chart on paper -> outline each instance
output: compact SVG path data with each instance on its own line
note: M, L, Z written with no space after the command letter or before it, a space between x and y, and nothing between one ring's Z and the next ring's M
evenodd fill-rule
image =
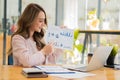
M46 33L46 41L47 43L54 42L53 46L54 44L54 47L64 49L71 50L73 47L73 43L74 31L70 29L57 27L55 26L51 27L53 26L49 26Z

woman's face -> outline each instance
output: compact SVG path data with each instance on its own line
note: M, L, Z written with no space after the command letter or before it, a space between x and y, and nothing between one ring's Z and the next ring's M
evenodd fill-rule
M31 31L36 32L34 31L38 32L41 32L41 30L45 25L45 15L43 11L40 11L38 15L34 21L32 26L30 28Z

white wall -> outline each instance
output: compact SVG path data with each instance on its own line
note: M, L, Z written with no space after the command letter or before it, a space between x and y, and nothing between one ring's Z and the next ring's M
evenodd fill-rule
M0 23L2 23L3 13L3 3L4 5L3 1L5 0L0 0Z
M69 28L73 29L78 27L78 0L64 0L64 25L68 27Z
M7 0L7 17L10 18L12 16L18 16L18 0Z
M9 21L12 25L13 24L12 20L12 16L16 16L16 20L17 22L18 13L19 15L18 8L19 4L18 6L18 0L7 0L7 19L9 19Z

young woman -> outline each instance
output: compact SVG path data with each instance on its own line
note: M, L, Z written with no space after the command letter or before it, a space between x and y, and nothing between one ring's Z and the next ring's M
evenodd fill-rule
M23 12L23 13L20 17L18 21L18 23L17 27L18 27L16 31L12 36L12 40L10 41L12 41L11 48L9 52L12 52L13 56L13 59L14 65L18 65L26 67L29 67L37 65L46 64L50 63L51 64L55 64L55 62L60 53L62 53L62 50L58 49L54 49L52 43L46 45L43 38L45 33L44 29L47 25L47 21L46 14L43 8L37 4L33 3L32 3L28 5Z

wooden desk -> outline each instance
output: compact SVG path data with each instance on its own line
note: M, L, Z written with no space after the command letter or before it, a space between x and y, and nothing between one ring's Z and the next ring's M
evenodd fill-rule
M89 42L90 45L90 51L92 49L92 34L110 34L110 35L120 35L120 30L80 30L79 33L85 33L85 38L84 38L84 46L83 46L83 50L82 51L83 54L82 54L82 60L81 61L82 64L84 62L84 52L85 52L85 48L86 48L87 43ZM100 43L99 43L100 42L99 39L97 39L97 46L99 46ZM98 38L100 38L98 37Z
M120 78L120 70L116 70L109 68L102 68L98 70L92 71L90 72L96 74L95 76L86 77L78 79L67 79L61 78L50 76L47 78L27 78L21 74L22 67L16 66L10 66L4 65L6 66L0 66L0 80L119 80Z

